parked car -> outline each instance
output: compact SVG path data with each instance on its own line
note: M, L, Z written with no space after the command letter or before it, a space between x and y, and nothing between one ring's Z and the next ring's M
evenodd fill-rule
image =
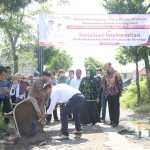
M123 91L126 91L127 90L127 86L129 86L133 81L133 79L131 78L129 79L127 79L123 81Z

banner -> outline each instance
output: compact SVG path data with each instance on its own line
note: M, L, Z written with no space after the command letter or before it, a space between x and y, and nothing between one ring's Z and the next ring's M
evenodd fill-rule
M150 46L150 16L149 14L143 15L129 14L131 15L116 15L118 14L110 15L56 15L44 14L40 14L39 17L39 45L42 46L52 46L56 45L60 46L64 45L77 46L97 46L108 45L113 46L111 45L126 46Z

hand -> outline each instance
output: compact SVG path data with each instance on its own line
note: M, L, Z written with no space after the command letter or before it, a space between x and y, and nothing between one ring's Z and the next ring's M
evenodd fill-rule
M119 96L122 97L122 93L121 92Z
M42 93L39 97L39 100L43 100L43 96Z
M100 102L99 98L97 98L96 101L98 104Z
M39 119L38 122L41 122L46 119L46 117L50 114L45 114L42 116L43 117Z
M27 87L27 91L31 92L30 91L34 88L33 87L29 86Z

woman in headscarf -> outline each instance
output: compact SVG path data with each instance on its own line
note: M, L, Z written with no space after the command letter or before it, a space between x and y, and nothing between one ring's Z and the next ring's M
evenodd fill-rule
M96 107L96 103L100 102L99 101L99 94L100 96L99 90L99 86L97 82L94 78L93 70L92 69L88 69L87 71L86 69L86 77L82 78L79 89L84 96L85 97L85 101L81 114L81 123L84 125L91 124L91 122L94 126L95 124L96 123L100 121L100 120L98 112Z

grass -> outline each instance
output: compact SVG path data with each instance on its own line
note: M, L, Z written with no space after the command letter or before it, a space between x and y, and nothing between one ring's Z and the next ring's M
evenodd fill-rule
M150 113L150 104L134 105L136 106L131 105L133 106L132 107L128 107L126 101L121 98L120 101L120 106L125 109L131 109L138 113Z

